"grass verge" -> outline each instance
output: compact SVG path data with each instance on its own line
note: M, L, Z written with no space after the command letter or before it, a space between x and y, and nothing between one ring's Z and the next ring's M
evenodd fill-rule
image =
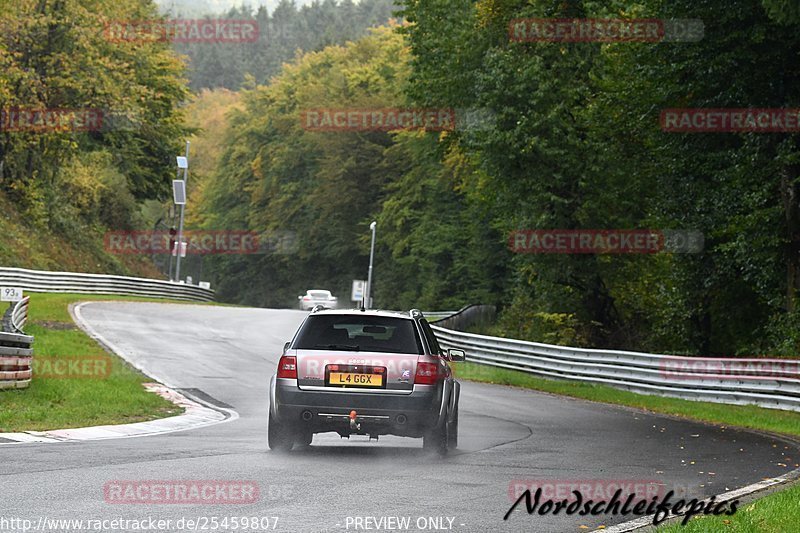
M693 518L685 527L679 523L659 528L659 533L783 533L798 530L798 517L800 517L800 486L796 485L788 489L762 498L739 510L732 516L722 516L718 517L704 516Z
M746 428L787 435L793 437L800 437L800 413L769 409L753 406L744 406L699 402L656 396L642 395L606 386L579 382L548 380L519 371L469 363L454 364L454 373L460 379L513 386L605 403L633 407L648 411L711 423L716 425ZM797 530L800 513L800 484L786 490L764 497L740 509L733 516L705 517L692 519L685 527L680 524L662 527L658 530L671 533L718 532L774 533ZM787 471L797 468L798 464L787 465Z
M152 380L139 372L117 356L110 354L110 372L88 372L79 378L34 377L29 389L0 391L0 432L37 431L111 424L121 424L145 421L181 414L182 409L154 394L145 391L142 384ZM28 323L25 328L26 333L35 336L34 357L44 361L72 358L80 360L92 360L106 355L104 349L77 327L69 316L68 309L69 304L82 301L132 301L186 303L181 301L105 295L53 294L31 293Z

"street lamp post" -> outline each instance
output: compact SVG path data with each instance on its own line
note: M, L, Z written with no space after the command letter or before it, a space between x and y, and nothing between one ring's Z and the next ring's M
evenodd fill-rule
M370 308L372 307L372 301L371 294L373 274L373 266L377 224L374 220L370 225L370 229L372 233L370 257L368 273L368 278L365 299L365 307Z

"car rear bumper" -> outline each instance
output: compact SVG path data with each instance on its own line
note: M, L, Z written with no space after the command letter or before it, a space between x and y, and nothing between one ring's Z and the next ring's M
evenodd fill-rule
M272 416L278 421L312 432L336 431L341 434L368 434L372 435L389 434L414 437L420 437L428 430L442 423L448 410L448 400L452 401L450 391L452 384L446 381L437 386L416 386L411 394L371 394L367 392L317 391L300 390L295 379L279 379L273 376L270 389L270 407ZM356 411L358 427L353 427L349 419L350 411Z
M309 301L304 301L300 302L300 310L312 310L315 306L320 305L327 309L334 309L334 310L338 308L338 301L322 300L313 300Z

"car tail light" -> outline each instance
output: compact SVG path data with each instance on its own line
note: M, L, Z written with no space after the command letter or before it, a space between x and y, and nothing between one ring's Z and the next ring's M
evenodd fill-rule
M438 374L438 366L436 363L422 362L418 362L416 369L415 384L431 385L436 383L439 377Z
M285 356L285 355L280 358L278 365L277 377L282 378L297 379L297 368L296 357L292 356Z

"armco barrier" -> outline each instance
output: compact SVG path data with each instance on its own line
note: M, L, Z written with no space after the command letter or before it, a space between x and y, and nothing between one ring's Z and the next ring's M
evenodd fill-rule
M451 330L464 331L473 326L485 327L493 322L496 314L496 307L492 305L469 305L456 312L430 313L424 313L430 323Z
M432 325L443 348L458 348L467 351L467 361L498 367L516 370L544 377L603 384L641 393L730 404L753 404L769 408L800 411L800 360L794 360L682 357L620 351L571 348L460 332ZM747 373L729 370L738 366L746 369Z
M12 332L22 333L27 320L30 297L25 297L10 308L11 312L9 313L10 317L9 324L11 333Z
M460 311L433 311L429 312L423 312L423 314L429 323L434 323L445 319L458 313Z
M32 376L33 337L22 333L22 328L26 322L29 297L27 297L9 307L3 318L0 334L0 389L14 389L27 388L30 384Z
M30 292L55 292L68 293L129 295L197 301L213 301L215 291L192 285L180 284L165 281L121 276L29 270L16 268L0 268L0 286L18 287Z

